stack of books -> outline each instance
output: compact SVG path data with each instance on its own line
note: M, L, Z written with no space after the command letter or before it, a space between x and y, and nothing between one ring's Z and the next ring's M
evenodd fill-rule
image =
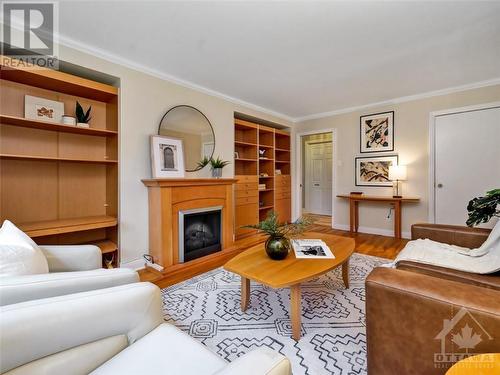
M266 190L266 184L264 183L258 185L258 190Z
M292 245L297 259L334 259L335 257L331 250L325 242L319 239L296 239L292 241Z

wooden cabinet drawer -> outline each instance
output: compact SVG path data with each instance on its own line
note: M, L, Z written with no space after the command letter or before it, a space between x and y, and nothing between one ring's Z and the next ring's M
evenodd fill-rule
M240 206L252 203L258 203L258 196L248 196L250 197L246 197L236 198L236 206Z
M288 184L288 186L276 186L275 191L277 192L275 193L287 192L291 192L291 188Z
M258 176L254 175L237 175L236 174L235 179L239 180L237 182L237 184L252 183L258 183Z
M256 183L239 183L235 184L235 190L236 192L240 191L251 190L257 190L258 188L258 184Z
M280 192L276 191L275 195L275 199L290 199L291 197L291 192L289 191L284 191Z
M258 190L259 189L255 188L251 190L236 190L235 192L235 196L236 198L240 198L254 196L258 196Z

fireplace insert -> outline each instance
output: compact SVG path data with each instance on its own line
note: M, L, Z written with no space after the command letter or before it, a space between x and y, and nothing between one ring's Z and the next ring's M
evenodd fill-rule
M204 256L220 251L222 248L221 244L222 232L222 206L179 211L179 262L183 263Z

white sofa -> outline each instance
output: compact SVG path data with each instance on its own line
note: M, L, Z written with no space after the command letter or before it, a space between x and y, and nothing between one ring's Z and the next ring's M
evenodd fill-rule
M0 307L0 373L11 375L37 374L42 375L118 374L179 375L229 375L291 375L290 363L287 358L269 349L259 349L242 356L229 364L211 352L203 345L173 326L165 323L162 314L162 302L159 288L149 283L135 283L122 286L32 301Z
M100 249L92 245L68 245L64 246L40 246L48 262L49 273L43 274L2 277L0 279L0 305L5 305L38 299L116 286L140 281L137 272L130 269L120 268L108 270L102 268L102 258Z

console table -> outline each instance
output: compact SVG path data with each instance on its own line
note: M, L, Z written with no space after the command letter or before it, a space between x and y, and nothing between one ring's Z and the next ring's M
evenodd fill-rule
M360 201L366 201L386 204L388 203L394 205L394 237L399 239L401 236L401 213L402 203L417 203L420 199L417 197L409 197L395 198L391 196L376 196L361 194L350 194L348 195L337 195L338 198L346 199L349 201L350 211L350 232L357 233L359 225L359 211L358 206Z

